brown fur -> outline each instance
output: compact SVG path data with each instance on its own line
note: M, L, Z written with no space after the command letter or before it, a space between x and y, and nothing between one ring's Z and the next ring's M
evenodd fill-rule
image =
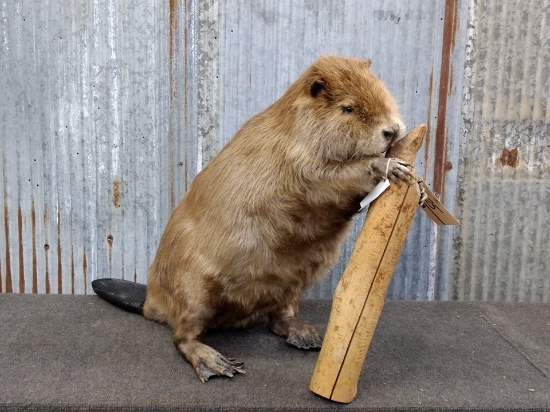
M401 136L404 128L394 101L382 83L369 69L370 61L325 56L309 67L278 101L246 123L212 161L197 176L183 199L171 216L161 240L156 257L150 269L144 313L147 318L168 323L173 327L175 345L193 365L200 379L206 381L212 375L232 376L236 372L242 372L242 363L225 358L199 341L200 334L211 328L243 326L263 316L270 317L270 330L300 347L319 347L320 338L312 327L296 319L299 300L304 290L322 277L336 261L359 202L383 176L388 160L383 157L390 144ZM407 178L403 165L393 159L389 169L394 177ZM343 107L352 107L353 113L346 113Z

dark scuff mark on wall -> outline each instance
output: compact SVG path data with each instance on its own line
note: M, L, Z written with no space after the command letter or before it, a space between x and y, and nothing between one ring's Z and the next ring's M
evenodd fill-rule
M516 168L519 164L519 153L518 148L515 148L510 150L505 147L502 152L499 158L500 161L503 166L509 166L513 168Z
M455 42L455 36L458 23L458 15L457 11L458 5L458 0L446 0L445 7L444 27L442 45L441 67L439 91L437 119L435 138L434 172L433 189L436 194L442 196L444 191L444 185L446 154L446 123L447 103L451 89L451 56Z
M21 205L18 208L18 220L17 218L18 226L18 247L19 251L18 255L19 267L19 277L18 281L19 293L25 293L25 279L24 260L23 237L22 228L23 230L23 223Z

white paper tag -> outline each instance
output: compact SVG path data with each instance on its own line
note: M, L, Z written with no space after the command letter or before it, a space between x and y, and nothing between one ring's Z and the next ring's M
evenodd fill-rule
M385 179L381 181L373 188L373 189L360 203L360 207L359 212L360 212L367 206L384 192L390 185L389 179Z

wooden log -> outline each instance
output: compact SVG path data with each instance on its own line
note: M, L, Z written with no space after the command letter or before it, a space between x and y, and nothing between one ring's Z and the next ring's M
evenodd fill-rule
M352 254L335 292L329 321L323 343L310 385L310 389L319 395L337 402L350 403L356 396L359 377L373 334L384 304L386 292L401 252L420 198L420 191L417 184L408 184L404 182L398 185L391 181L390 187L370 205L363 227L355 243ZM425 124L415 128L401 140L388 152L387 157L399 158L413 164L427 130Z

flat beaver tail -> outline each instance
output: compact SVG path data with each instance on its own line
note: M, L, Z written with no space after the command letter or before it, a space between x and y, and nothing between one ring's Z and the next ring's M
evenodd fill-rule
M92 281L92 288L97 295L108 302L126 311L138 314L143 315L143 306L146 296L146 285L120 279L103 278Z

